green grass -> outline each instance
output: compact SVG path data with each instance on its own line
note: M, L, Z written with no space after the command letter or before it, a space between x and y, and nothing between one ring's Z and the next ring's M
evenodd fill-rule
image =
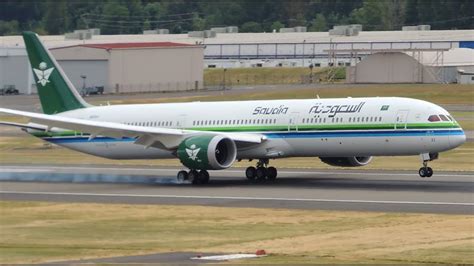
M272 67L270 68L232 68L224 70L225 69L205 69L204 74L204 84L207 86L222 86L224 83L224 77L226 86L247 85L287 84L298 84L309 83L310 79L311 71L309 68L301 68L293 67L289 68L283 67ZM340 67L331 69L327 68L313 68L313 81L315 82L326 81L328 76L332 74L337 81L345 78L345 69Z
M411 214L360 212L288 210L181 206L55 203L0 201L0 227L1 231L0 246L0 263L41 263L54 261L181 251L230 253L253 252L258 249L265 249L271 256L255 260L244 260L239 263L363 263L474 263L472 226L473 217L461 215Z

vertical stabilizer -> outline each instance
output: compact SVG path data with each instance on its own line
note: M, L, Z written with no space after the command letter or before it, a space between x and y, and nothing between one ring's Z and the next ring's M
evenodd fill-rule
M36 84L38 93L44 114L54 114L77 109L84 108L89 106L78 93L62 69L43 44L36 33L32 32L23 32L23 36L25 43L27 52L32 69Z

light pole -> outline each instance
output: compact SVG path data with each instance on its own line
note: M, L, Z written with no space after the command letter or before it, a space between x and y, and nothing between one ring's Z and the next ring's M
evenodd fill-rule
M303 47L302 51L303 49L302 56L302 67L304 67L305 59L305 46L306 40L303 40L303 45L302 49Z

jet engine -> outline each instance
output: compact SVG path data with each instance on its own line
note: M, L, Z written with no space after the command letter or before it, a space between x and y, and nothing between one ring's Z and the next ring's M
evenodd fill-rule
M355 167L364 166L370 163L372 159L372 156L362 156L360 157L320 157L321 161L327 164L332 166L347 167Z
M237 150L235 143L232 139L223 136L215 135L204 135L200 136L196 136L190 137L181 142L177 150L177 156L183 165L191 169L208 170L217 170L229 168L234 162L236 160Z

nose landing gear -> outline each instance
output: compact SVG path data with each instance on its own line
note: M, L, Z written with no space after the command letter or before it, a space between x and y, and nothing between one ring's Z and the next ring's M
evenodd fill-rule
M423 168L422 166L419 170L419 173L420 177L425 178L423 177L428 177L428 178L432 176L433 174L433 170L432 168L427 166L427 162L423 162Z
M423 161L423 168L422 166L419 170L419 176L423 178L428 177L428 178L432 176L433 174L434 173L432 168L430 167L428 167L428 162L431 161L438 159L439 155L438 153L425 153L420 155Z
M277 169L274 167L268 167L269 160L267 159L260 159L258 163L257 162L257 167L253 167L253 166L247 168L245 173L247 178L247 179L252 180L262 181L266 179L269 180L275 180L277 177Z

